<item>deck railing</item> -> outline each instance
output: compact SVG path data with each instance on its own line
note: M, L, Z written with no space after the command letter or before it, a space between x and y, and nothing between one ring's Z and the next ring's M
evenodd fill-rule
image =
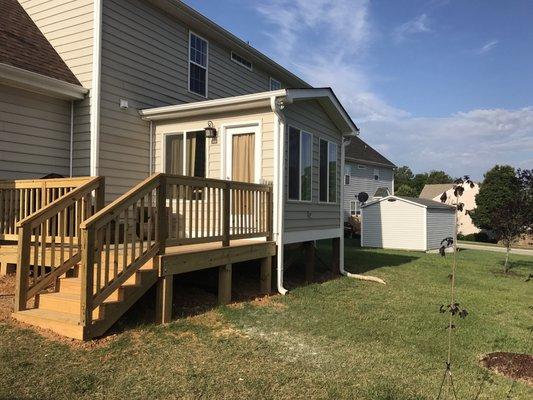
M88 178L84 177L82 178L42 179L32 180L0 180L0 240L17 240L17 223L32 214L38 211L52 202L79 186L87 182Z
M15 301L15 311L21 311L27 308L28 301L44 290L54 285L59 277L63 275L80 261L81 257L80 224L104 206L104 178L85 178L83 184L74 188L68 186L69 192L60 186L60 182L54 182L43 191L53 197L52 188L64 194L47 203L39 210L23 219L17 223L18 235L18 256Z
M157 174L144 181L81 224L82 255L80 272L82 285L81 320L84 327L91 324L95 309L99 306L145 264L158 254L164 254L167 248L172 246L220 241L223 246L229 246L230 240L257 237L272 238L272 186L175 175Z

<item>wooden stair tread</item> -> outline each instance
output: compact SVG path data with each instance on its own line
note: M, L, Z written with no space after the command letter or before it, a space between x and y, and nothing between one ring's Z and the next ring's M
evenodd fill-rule
M43 309L39 308L35 308L17 312L13 314L15 318L19 316L27 316L59 322L69 324L78 325L80 320L78 315L52 310Z

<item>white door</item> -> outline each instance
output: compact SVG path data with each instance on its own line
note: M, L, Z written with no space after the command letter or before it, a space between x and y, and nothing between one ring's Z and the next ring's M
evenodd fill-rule
M261 151L261 143L258 124L249 126L232 127L226 129L225 162L225 178L228 180L253 183L259 183L260 179Z

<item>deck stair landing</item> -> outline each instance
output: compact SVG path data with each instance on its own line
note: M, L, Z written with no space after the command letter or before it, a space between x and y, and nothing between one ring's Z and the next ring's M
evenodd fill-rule
M64 336L84 340L102 335L136 302L154 285L158 282L158 303L156 317L162 322L167 322L171 313L173 275L204 268L219 267L219 297L227 301L231 295L231 263L261 258L261 290L270 290L271 259L275 252L275 245L272 241L272 186L156 173L104 208L103 194L105 190L103 178L91 178L59 196L37 211L17 220L17 240L16 256L17 270L14 319L52 331ZM10 247L9 260L14 261L15 255ZM21 209L26 201L20 196Z

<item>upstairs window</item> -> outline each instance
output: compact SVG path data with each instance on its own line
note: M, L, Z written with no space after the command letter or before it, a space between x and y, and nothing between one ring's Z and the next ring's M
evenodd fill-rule
M248 60L236 53L232 51L231 54L231 60L240 65L251 71L252 71L252 63Z
M380 170L378 169L374 169L374 180L377 181L380 179Z
M319 200L322 202L326 202L333 203L337 202L337 144L321 139L319 149L319 178L320 182L319 193Z
M270 90L272 91L276 90L280 90L282 86L281 87L281 82L271 77L270 78Z
M208 42L194 33L190 32L189 39L189 91L207 98L207 87L208 65Z
M289 200L311 201L311 193L312 143L312 138L310 134L290 126L289 133Z
M344 184L346 185L350 185L351 172L351 168L350 165L345 165L344 180Z

